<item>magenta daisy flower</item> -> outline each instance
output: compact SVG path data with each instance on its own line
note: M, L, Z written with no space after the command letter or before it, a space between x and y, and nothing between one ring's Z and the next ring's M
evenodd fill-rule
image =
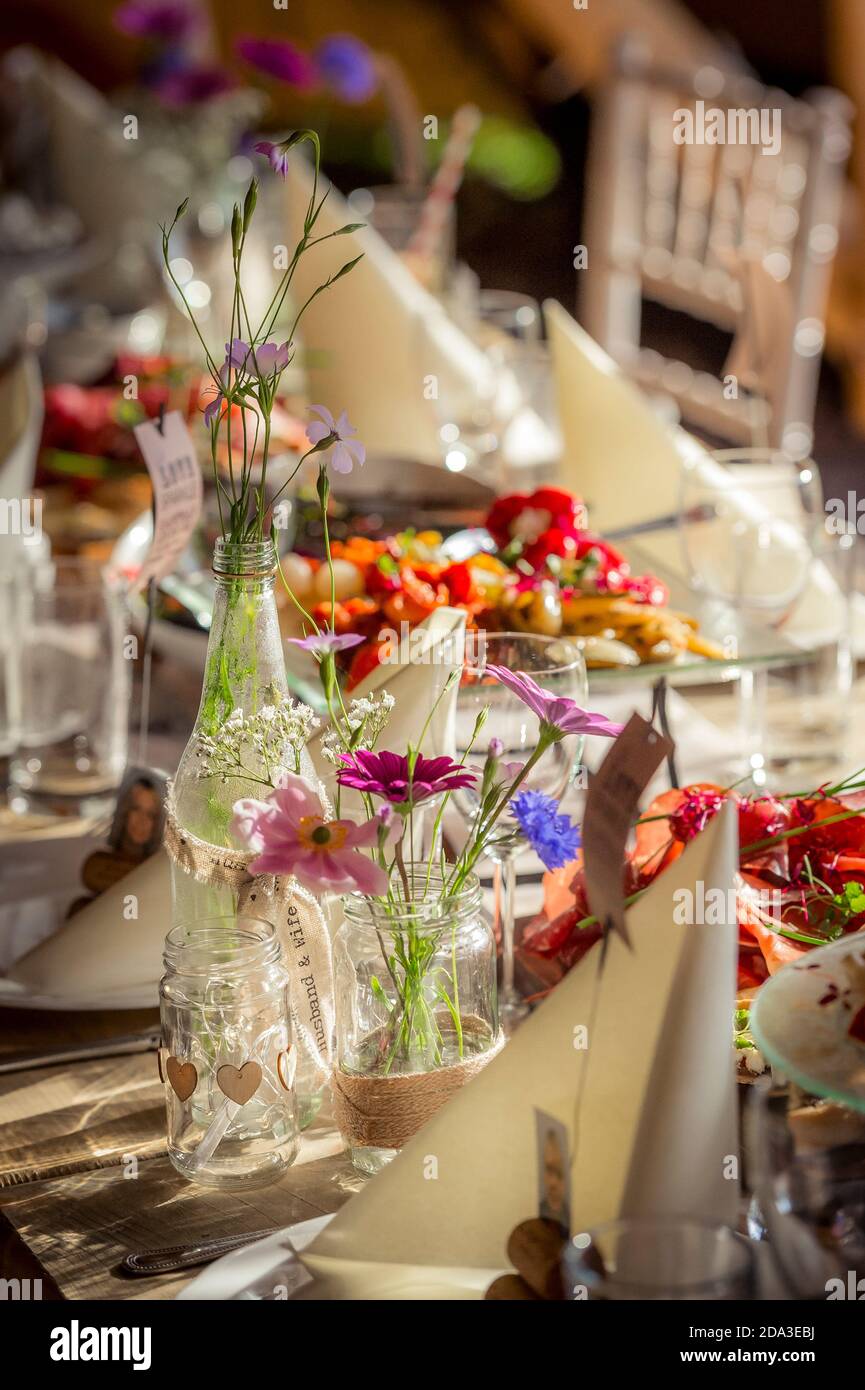
M434 796L472 785L477 774L456 763L446 756L428 758L418 755L411 778L408 757L387 751L377 753L363 749L340 755L345 766L339 771L337 780L342 785L373 796L379 796L395 805L404 805L410 801L415 804Z
M263 74L301 89L309 89L317 84L316 67L307 55L287 40L251 37L242 37L235 42L235 50L241 58Z

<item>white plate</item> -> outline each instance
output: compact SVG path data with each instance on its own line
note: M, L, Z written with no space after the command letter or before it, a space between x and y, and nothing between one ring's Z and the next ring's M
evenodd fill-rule
M43 1011L72 1011L135 1010L159 1007L158 984L138 985L127 990L79 995L55 995L34 993L12 980L0 978L0 1008L29 1009Z

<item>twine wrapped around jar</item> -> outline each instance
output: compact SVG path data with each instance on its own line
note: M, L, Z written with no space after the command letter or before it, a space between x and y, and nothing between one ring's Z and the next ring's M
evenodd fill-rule
M368 1076L346 1072L336 1068L332 1075L334 1114L339 1130L350 1146L395 1149L401 1148L433 1117L458 1090L480 1072L500 1051L504 1044L504 1034L500 1031L488 1048L456 1063L422 1072L384 1076ZM480 1019L462 1019L463 1032L477 1037L486 1029Z

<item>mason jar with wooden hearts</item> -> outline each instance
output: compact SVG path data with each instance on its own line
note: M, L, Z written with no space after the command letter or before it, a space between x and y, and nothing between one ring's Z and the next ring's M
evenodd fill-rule
M294 1085L296 1062L289 1008L289 977L275 928L265 920L248 916L198 918L175 927L166 938L163 979L160 988L162 1035L158 1066L166 1097L168 1146L171 1162L182 1175L205 1186L236 1188L263 1185L276 1179L296 1158L299 1142Z

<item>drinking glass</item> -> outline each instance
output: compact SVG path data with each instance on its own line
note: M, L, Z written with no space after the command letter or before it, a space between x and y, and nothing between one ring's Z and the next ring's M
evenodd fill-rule
M7 761L15 751L20 738L21 706L21 627L20 622L21 582L17 574L0 572L0 760Z
M18 746L11 760L11 808L17 812L38 811L60 815L97 816L109 808L126 764L131 664L124 646L129 629L123 584L90 560L59 557L33 567L23 580L20 604L20 656L21 716Z
M455 243L455 205L452 201L446 210L444 224L434 254L422 261L410 249L427 195L427 189L394 184L355 189L348 197L352 211L369 224L400 257L423 285L434 294L444 290L453 266Z
M865 1115L831 1098L816 1096L792 1082L764 1077L750 1086L745 1113L745 1153L749 1183L754 1195L749 1212L749 1229L755 1238L767 1238L776 1264L792 1296L801 1299L859 1299L865 1291Z
M541 338L542 317L539 304L532 297L513 291L488 289L479 291L477 301L477 309L479 322L501 335L506 335L517 344L537 344Z
M487 668L494 665L529 674L541 687L585 706L588 688L585 664L579 649L563 638L506 632L477 634L478 640L469 647L457 699L456 716L456 756L465 756L467 765L481 771L489 739L498 738L503 745L502 764L525 765L538 746L539 720L520 698L490 675ZM527 844L514 817L507 810L499 819L486 851L494 865L494 894L497 929L502 946L502 985L500 993L500 1015L506 1028L519 1020L528 1010L514 987L514 899L516 883L516 857ZM549 748L519 788L541 792L560 802L571 782L582 755L584 738L571 734ZM473 824L479 812L479 795L469 787L454 794L454 801L467 823ZM483 745L466 754L478 714L487 706L490 710L482 735Z
M415 315L414 348L418 378L434 380L435 390L425 397L432 411L444 467L456 473L465 471L498 489L505 485L502 443L506 432L521 404L520 390L509 360L509 339L499 334L472 345L455 343L453 325L444 314L434 309Z
M747 646L759 658L759 629L766 629L790 654L786 660L743 668L739 680L741 744L754 783L765 788L769 774L775 786L785 773L799 780L805 773L792 765L806 755L810 760L832 755L842 727L845 692L849 691L852 671L849 642L850 538L834 543L825 531L822 488L817 467L811 460L794 460L777 449L729 450L688 461L682 473L679 530L690 581L716 611L706 615L716 631L724 632L732 660ZM824 599L813 604L818 592Z
M676 1216L652 1218L628 1218L605 1224L591 1231L577 1235L565 1246L564 1264L565 1286L571 1298L598 1301L730 1301L754 1296L754 1261L749 1242L730 1228Z
M734 621L745 615L776 627L789 615L807 583L813 554L824 520L822 490L816 465L810 461L795 461L776 449L728 450L687 461L683 470L680 494L680 533L689 574L694 587L728 607Z

